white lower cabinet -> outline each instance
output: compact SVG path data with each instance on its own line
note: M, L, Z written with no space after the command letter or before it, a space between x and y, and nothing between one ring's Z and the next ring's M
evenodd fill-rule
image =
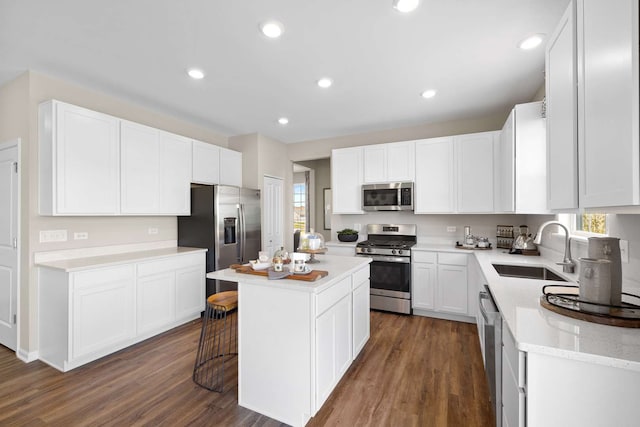
M505 322L503 322L502 335L502 427L508 427L525 426L526 422L525 418L526 412L526 386L525 382L526 378L525 374L526 364L526 353L522 352L517 349L516 343Z
M354 361L370 337L370 291L369 268L365 268L356 272L353 276L352 308L353 320L353 346L352 353Z
M151 261L132 262L110 267L99 267L78 271L66 271L43 267L39 268L39 358L59 370L66 371L87 363L200 316L205 304L205 252L199 252L164 257Z
M131 338L135 335L134 306L135 279L133 266L127 265L80 272L70 277L72 305L72 326L71 330L72 338L72 346L71 357L76 359L113 346L121 342Z
M467 272L468 255L453 253L417 251L413 250L412 255L412 308L419 311L414 314L442 316L456 320L475 321L470 316L475 316L475 310L469 302L469 294ZM460 317L449 317L449 315L458 316Z

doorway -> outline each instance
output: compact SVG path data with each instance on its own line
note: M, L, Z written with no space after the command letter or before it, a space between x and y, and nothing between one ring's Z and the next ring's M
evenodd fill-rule
M262 237L263 235L262 250L267 251L271 257L276 250L283 246L284 237L283 228L284 223L283 208L283 179L268 176L264 176L263 187L263 208L262 212L263 222Z
M329 241L331 237L331 213L326 211L324 198L331 186L330 158L325 158L307 161L298 161L293 164L293 206L294 230L308 231L312 230L323 235L325 241Z
M17 139L0 145L0 297L0 344L16 352L17 348L18 327L17 320L18 299L19 253L19 150L20 140Z

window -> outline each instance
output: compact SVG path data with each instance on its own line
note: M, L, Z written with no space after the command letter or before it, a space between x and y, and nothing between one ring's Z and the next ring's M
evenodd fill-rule
M307 195L306 194L306 183L295 183L294 186L293 202L294 204L294 230L299 230L302 232L306 231L307 222L307 218L306 211L307 211L306 202Z
M581 233L588 234L596 234L607 235L607 215L598 213L583 213L575 215L575 224L574 231L581 235Z

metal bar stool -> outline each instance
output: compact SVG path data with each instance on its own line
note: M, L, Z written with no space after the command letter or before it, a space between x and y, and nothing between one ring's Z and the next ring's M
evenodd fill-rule
M193 374L193 382L209 390L223 392L225 364L232 358L237 356L237 314L238 298L237 291L227 291L215 294L207 298L207 302Z

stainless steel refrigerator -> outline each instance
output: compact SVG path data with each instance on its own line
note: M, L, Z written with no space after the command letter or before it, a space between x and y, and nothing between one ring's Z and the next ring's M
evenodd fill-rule
M208 249L206 266L207 272L214 271L226 268L235 263L246 263L252 259L257 259L261 246L261 239L260 190L248 189L230 186L215 185L217 186L192 186L191 191L191 216L178 217L178 245ZM224 290L235 289L235 283L207 279L207 296Z

